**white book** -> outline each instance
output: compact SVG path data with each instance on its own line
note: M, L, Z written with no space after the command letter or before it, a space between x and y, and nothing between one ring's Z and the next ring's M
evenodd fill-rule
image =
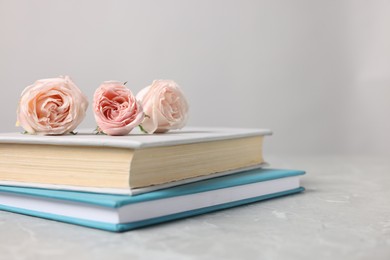
M272 134L270 130L258 129L192 127L161 134L155 134L151 135L138 132L123 136L96 135L91 131L84 130L75 135L45 136L16 133L8 133L0 134L0 184L57 189L62 189L125 194L136 194L219 176L261 167L265 164L262 148L264 136Z

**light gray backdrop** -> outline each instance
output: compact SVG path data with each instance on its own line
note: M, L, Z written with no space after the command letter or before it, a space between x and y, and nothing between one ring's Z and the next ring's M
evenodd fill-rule
M1 132L20 130L14 127L16 106L21 92L26 86L41 78L70 75L79 87L91 98L96 87L105 80L129 81L128 85L135 93L154 79L173 79L181 85L189 100L191 108L189 125L251 127L271 128L275 134L267 140L267 154L342 154L363 153L382 155L390 153L390 29L390 1L374 1L252 0L230 1L225 0L109 1L0 0L0 88ZM80 127L96 126L90 109L88 117Z

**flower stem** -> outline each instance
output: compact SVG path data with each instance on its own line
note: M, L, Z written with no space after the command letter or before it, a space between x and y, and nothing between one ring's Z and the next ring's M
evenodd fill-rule
M143 125L139 125L140 130L144 133L147 134L149 133L141 126Z

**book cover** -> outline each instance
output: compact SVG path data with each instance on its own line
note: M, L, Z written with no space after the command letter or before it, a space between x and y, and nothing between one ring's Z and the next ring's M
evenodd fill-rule
M180 130L173 130L166 133L151 135L135 131L128 135L122 136L96 135L90 130L81 130L75 135L57 135L51 136L33 135L17 133L0 133L0 143L42 144L52 145L77 146L93 146L104 147L127 148L135 149L186 144L212 141L234 139L243 137L272 135L272 131L267 129L233 128L203 127L187 127Z
M303 191L300 185L300 177L305 172L297 170L269 169L257 169L187 184L134 196L105 194L32 188L5 186L0 186L0 209L8 211L80 225L94 228L117 232L135 229L145 226L228 208Z

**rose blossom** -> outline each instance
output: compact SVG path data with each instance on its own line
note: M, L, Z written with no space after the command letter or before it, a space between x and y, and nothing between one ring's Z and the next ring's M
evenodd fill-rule
M88 106L88 101L86 97L68 76L61 76L57 78L42 79L37 81L32 85L25 88L21 95L17 112L17 126L21 126L30 134L57 135L69 133L73 131L85 117L86 110Z
M140 100L146 115L145 119L141 125L144 130L150 134L156 132L160 133L169 131L169 130L182 128L186 124L188 116L188 103L183 93L178 85L173 80L155 80L151 85L141 90L136 96L138 100Z
M123 83L115 81L106 81L101 84L99 88L95 91L94 98L94 113L95 119L100 130L109 135L127 135L132 129L140 124L144 118L144 115L142 107L138 102L132 93Z

